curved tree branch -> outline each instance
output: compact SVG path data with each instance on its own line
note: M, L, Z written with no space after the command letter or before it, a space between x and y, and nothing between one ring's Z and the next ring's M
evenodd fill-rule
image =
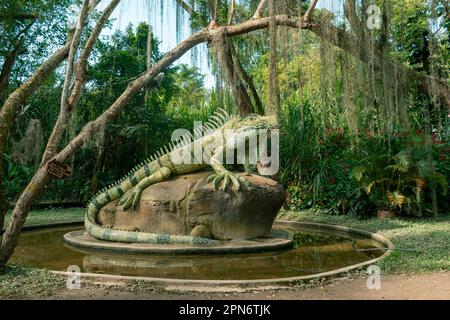
M312 1L306 12L304 16L304 21L307 22L309 21L311 16L317 5L318 1L319 0L312 0Z
M267 2L267 0L261 0L252 18L252 19L257 20L255 19L260 19L263 15Z
M94 121L87 124L75 138L63 149L53 159L61 163L67 162L76 152L108 123L117 117L126 106L130 99L153 80L158 74L198 44L210 41L220 32L229 37L235 36L262 29L268 28L271 21L276 25L280 25L298 28L310 29L319 36L344 49L353 52L349 46L358 44L348 34L341 30L335 30L341 37L329 37L323 26L306 22L303 17L296 18L286 15L274 16L274 17L255 19L236 25L225 26L203 30L191 36L179 44L169 52L151 68L136 80L130 83L128 87L112 105L100 116ZM14 251L19 235L32 204L40 194L50 178L45 166L41 166L38 170L20 197L13 211L12 218L3 236L0 251L0 268L4 267ZM345 37L349 42L343 41Z
M176 3L180 6L187 12L192 16L194 16L196 13L194 9L188 4L183 0L176 0Z
M63 135L67 123L80 99L82 90L87 79L87 69L88 59L91 54L95 44L108 19L121 0L112 0L106 8L96 24L81 53L76 66L75 79L71 91L69 86L73 77L74 59L69 63L67 70L65 84L64 88L68 90L67 92L63 91L63 98L61 102L61 110L56 124L47 144L42 161L44 163L51 159L56 153L59 144ZM85 4L86 8L83 7L78 21L78 25L74 40L71 47L71 54L76 52L78 49L83 24L89 13L93 8L88 8L89 0L85 0Z

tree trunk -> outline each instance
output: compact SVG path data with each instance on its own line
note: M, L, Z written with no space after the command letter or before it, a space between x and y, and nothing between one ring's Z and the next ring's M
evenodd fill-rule
M147 41L146 60L147 67L147 71L150 70L150 69L152 65L152 59L151 61L152 55L152 28L149 24L148 26ZM149 97L150 89L151 88L147 87L145 93L145 103L147 103Z
M95 197L95 195L99 189L99 176L103 169L105 161L106 156L103 145L101 146L98 151L97 157L96 158L96 162L94 166L93 173L91 181L91 195Z
M264 116L265 112L263 105L256 88L252 79L245 70L240 60L233 43L230 39L230 46L233 57L234 64L235 64L242 78L247 84L248 88L252 94L255 106L254 111L254 112Z
M235 101L241 115L247 115L253 113L253 109L252 105L251 100L248 94L233 60L233 55L232 53L230 40L227 37L223 32L218 32L213 39L213 46L216 53L217 59L219 64L221 68L227 75L228 84L230 85Z
M0 254L0 270L4 268L7 262L14 252L19 236L31 207L49 180L49 176L47 172L47 166L40 168L18 200L7 228L2 238Z
M4 171L3 158L1 158L0 161L0 234L4 227L5 217L9 206L8 202L6 198L5 189L3 181Z
M108 19L121 0L112 0L106 8L96 24L80 55L76 67L75 75L74 76L75 62L75 58L81 39L82 33L84 26L84 22L89 14L95 7L90 7L90 0L85 0L82 7L78 20L77 25L70 48L66 73L61 100L60 111L56 124L49 139L42 159L42 163L49 161L57 152L61 140L66 128L67 123L71 117L80 99L82 90L87 79L87 70L88 60L102 30ZM74 83L71 90L71 83L74 78ZM94 3L98 4L99 0Z
M12 70L18 56L23 49L23 38L21 38L12 51L7 54L4 61L0 75L0 105L3 104L7 96L9 80Z
M6 100L0 112L0 226L4 227L4 217L9 206L6 200L3 180L4 178L4 166L3 159L9 134L14 124L17 115L20 110L20 108L26 101L45 81L67 56L69 49L69 43L60 49L40 66L29 80L23 84L10 95Z
M206 41L208 37L208 32L202 31L182 42L174 49L157 62L149 71L131 83L119 98L98 118L94 121L87 124L77 136L60 152L53 159L58 162L63 164L78 151L86 142L91 140L104 126L107 123L117 117L132 97L141 90L164 69L177 60L195 46ZM11 220L2 238L0 250L0 269L4 268L7 262L13 254L21 231L25 222L31 207L50 179L47 169L48 163L43 163L38 170L27 187L18 200L12 214Z
M268 92L269 96L268 98L270 114L279 117L281 111L280 100L280 96L278 76L277 56L278 54L277 41L277 37L278 27L276 22L275 11L275 7L274 0L269 0L269 6L270 22L269 26L270 40L269 39L270 45L269 70L269 88Z
M61 151L53 158L56 162L64 163L78 151L85 143L89 141L109 122L118 116L133 96L143 89L152 80L167 67L177 60L192 48L199 44L215 38L219 32L223 36L230 37L239 35L262 29L267 29L271 21L277 25L289 26L296 28L312 29L316 26L306 22L301 18L296 18L286 15L281 15L274 17L249 20L240 24L223 27L219 27L213 30L203 30L191 36L182 42L169 52L148 71L130 84L118 99L98 118L94 121L87 124L77 136ZM47 164L43 164L38 170L25 190L21 195L13 211L12 218L3 236L0 251L0 268L4 267L14 251L19 236L30 209L33 203L42 191L50 177L47 171ZM20 96L11 99L20 105ZM227 63L232 60L230 55L225 55Z

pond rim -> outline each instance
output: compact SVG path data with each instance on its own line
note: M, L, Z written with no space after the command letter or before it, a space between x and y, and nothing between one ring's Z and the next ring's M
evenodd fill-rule
M389 256L395 248L394 244L387 238L381 234L354 228L339 225L287 220L275 220L275 222L278 226L306 228L311 230L324 232L329 231L336 231L352 235L356 235L371 239L384 246L379 249L385 251L381 256L367 261L341 268L334 270L311 275L281 278L265 279L233 280L205 280L144 277L124 276L108 274L85 273L81 273L81 279L86 279L104 281L142 281L154 284L192 286L198 285L205 286L216 286L227 285L240 286L263 285L287 285L308 280L313 280L330 277L371 265L375 264ZM49 224L43 224L24 227L23 231L27 231L58 227L81 225L83 221L74 221L70 222ZM74 276L71 272L47 270L54 274L66 276Z

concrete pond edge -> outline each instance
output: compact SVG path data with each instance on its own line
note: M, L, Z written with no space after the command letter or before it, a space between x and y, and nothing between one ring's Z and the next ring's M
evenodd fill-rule
M295 221L287 220L277 220L276 225L280 226L306 228L310 230L321 231L336 231L350 235L362 236L377 242L384 247L380 250L385 250L384 254L379 257L360 263L330 271L312 275L292 277L268 279L244 280L194 280L145 277L122 276L106 274L84 273L80 273L81 281L108 283L121 283L144 282L152 285L165 287L168 289L178 291L201 291L215 288L219 291L227 291L226 286L230 286L236 288L246 288L271 289L290 286L307 281L312 282L321 278L329 278L375 264L389 256L395 248L394 244L387 238L380 234L349 227L337 225ZM55 274L69 277L73 277L73 273L58 271L49 271Z

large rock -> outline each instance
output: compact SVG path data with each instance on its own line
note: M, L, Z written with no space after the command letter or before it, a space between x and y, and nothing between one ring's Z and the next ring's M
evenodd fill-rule
M159 233L179 235L194 235L222 240L249 239L269 235L274 221L285 199L285 192L282 186L270 179L255 175L241 175L250 182L250 187L236 192L229 190L225 192L213 190L211 184L207 184L207 177L213 172L200 172L187 175L175 177L168 181L151 186L143 192L137 211L124 211L122 207L117 205L117 201L111 203L101 210L98 216L98 223L105 226L112 226L117 229L128 230L134 230L151 233Z

